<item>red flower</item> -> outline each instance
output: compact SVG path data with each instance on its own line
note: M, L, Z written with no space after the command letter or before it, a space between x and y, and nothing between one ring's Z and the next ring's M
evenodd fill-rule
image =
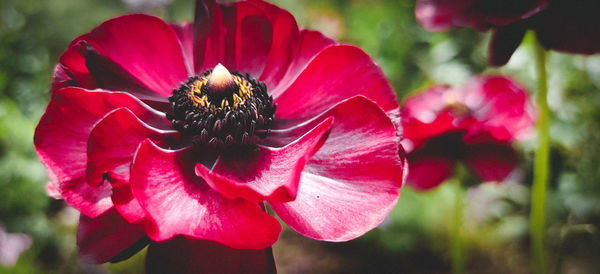
M50 181L48 188L82 213L77 237L82 257L97 263L126 258L149 243L148 262L150 271L167 267L171 272L251 269L261 272L273 268L269 247L277 240L281 228L277 219L266 213L263 202L267 201L280 218L299 233L318 240L341 241L356 238L379 224L396 203L402 183L404 157L397 156L400 148L396 127L390 118L398 115L396 96L380 69L366 53L354 46L340 45L316 31L299 30L291 13L261 1L248 1L219 6L212 1L197 1L195 22L170 25L155 17L140 14L123 16L109 20L73 41L56 66L52 84L52 98L36 130L35 145L41 160L48 170Z
M488 56L490 64L498 66L506 64L522 40L527 29L533 29L537 32L539 41L545 48L569 53L592 54L600 52L600 31L597 27L600 19L595 14L600 8L600 2L596 0L515 0L505 1L483 0L459 0L455 1L437 0L418 0L416 7L416 18L427 31L445 31L453 27L468 27L483 31L494 29Z
M407 183L420 190L430 189L437 186L452 175L456 163L461 160L468 166L482 179L488 181L503 180L516 166L516 155L510 143L515 139L522 138L533 130L535 114L527 93L522 87L509 78L498 76L480 76L474 78L462 87L452 88L445 86L435 86L423 92L407 99L401 112L404 135L403 145L408 151L409 169Z

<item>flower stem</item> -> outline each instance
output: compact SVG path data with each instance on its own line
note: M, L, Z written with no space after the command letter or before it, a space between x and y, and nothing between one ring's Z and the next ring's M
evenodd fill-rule
M536 127L537 127L538 142L535 154L534 165L534 173L531 203L532 203L530 224L531 244L533 264L533 272L537 274L546 273L545 257L543 241L545 234L545 207L546 193L549 169L550 133L549 134L550 122L549 120L550 112L547 101L547 95L548 91L546 65L545 67L546 52L539 43L536 36L534 44L538 86L537 98L537 103L539 110L539 114Z
M464 206L464 190L461 184L465 176L466 171L463 166L457 165L454 181L454 187L455 185L454 194L453 217L450 234L451 238L452 274L460 274L464 273L464 262L465 264L463 241Z

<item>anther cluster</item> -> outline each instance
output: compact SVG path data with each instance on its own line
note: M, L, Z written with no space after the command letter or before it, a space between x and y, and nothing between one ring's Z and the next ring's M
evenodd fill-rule
M206 145L214 147L229 147L239 145L244 146L256 144L260 138L266 137L277 106L273 104L273 98L267 94L266 85L248 75L235 72L231 73L233 82L225 92L214 92L209 80L213 70L209 70L200 76L192 76L178 88L173 90L173 96L169 97L173 112L167 114L167 118L172 121L174 128L187 135L192 136L193 142L199 145Z

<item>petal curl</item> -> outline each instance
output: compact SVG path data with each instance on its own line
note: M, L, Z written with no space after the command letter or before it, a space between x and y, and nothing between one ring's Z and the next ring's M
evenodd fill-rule
M165 242L151 244L146 255L146 271L150 274L175 273L188 274L203 273L276 273L274 261L271 248L259 250L248 250L232 249L214 242L193 240L180 236Z
M301 234L315 239L333 241L344 241L358 237L379 224L391 210L397 201L403 178L403 161L399 155L401 150L394 125L379 106L365 97L357 96L341 103L321 115L334 116L334 121L328 139L307 165L302 174L296 200L285 203L269 202L281 219Z
M295 200L301 173L305 165L325 141L330 128L333 122L333 118L328 118L299 139L281 148L273 148L259 145L256 151L245 151L241 153L227 153L220 155L211 170L201 164L196 164L196 174L204 179L214 189L229 199L240 198L257 202L267 200L281 202Z
M136 153L131 172L131 187L134 197L148 214L152 224L146 227L147 236L156 241L162 241L167 240L179 234L201 239L216 241L233 248L250 249L262 249L271 245L277 240L281 227L276 219L264 212L258 203L250 202L240 199L231 200L224 197L210 188L202 179L194 175L194 166L201 151L194 151L190 149L174 151L167 151L159 148L147 139L140 146Z
M141 83L158 94L167 97L171 95L173 89L179 87L180 83L188 78L188 71L183 54L183 50L175 32L169 25L157 17L140 14L134 14L117 17L104 22L82 38L92 46L102 55L113 61Z
M78 88L69 87L58 90L54 93L50 102L36 129L34 143L40 159L46 167L50 180L59 190L65 201L89 217L96 217L112 207L110 200L110 187L107 183L93 189L85 180L87 156L87 145L88 137L95 123L109 112L117 108L126 107L143 120L157 127L170 127L170 122L162 115L146 106L138 100L125 93L115 93L99 91L88 91Z
M376 103L386 111L396 109L398 105L395 94L378 65L363 51L357 47L346 45L334 45L326 48L317 55L284 93L273 100L278 104L276 119L307 119L315 116L339 102L357 95L363 95Z
M63 65L59 63L55 67L53 71L51 87L51 93L61 88L69 86L75 86L78 84L76 80L70 75L70 73L67 68Z
M82 45L77 42L84 38L85 34L76 39L59 58L60 64L62 64L72 77L76 80L80 87L91 89L97 88L98 87L91 75L86 65L85 58L82 52Z
M120 108L111 112L96 124L90 133L87 148L87 182L94 186L100 185L104 180L105 174L108 174L109 182L113 180L127 182L129 181L129 169L135 153L140 143L147 138L164 147L173 146L178 135L178 132L173 130L168 131L158 130L149 126L135 116L135 114L126 108Z
M111 210L93 219L81 215L77 233L77 242L81 259L88 263L103 263L107 262L141 240L145 235L142 227L128 224L115 210ZM143 244L140 249L144 246Z

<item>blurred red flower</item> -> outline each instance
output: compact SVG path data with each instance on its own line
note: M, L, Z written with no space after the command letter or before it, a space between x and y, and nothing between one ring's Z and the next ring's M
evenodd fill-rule
M211 271L237 272L241 269L263 272L272 271L274 266L269 247L277 240L281 227L277 219L265 212L265 200L282 220L301 234L318 240L341 241L355 238L378 225L395 205L402 182L404 161L397 132L398 105L395 94L377 64L358 47L339 44L316 31L300 30L291 13L262 1L248 1L219 5L211 1L198 1L194 23L168 24L155 17L138 14L114 18L75 39L61 56L53 76L51 100L36 130L35 147L50 176L48 189L82 213L77 238L82 258L95 263L125 259L149 243L147 269L152 272L167 269L173 273Z
M422 26L429 31L446 31L454 27L469 27L482 31L493 30L492 39L490 43L488 55L490 64L498 66L506 64L522 40L527 29L533 29L537 32L539 41L545 48L569 53L592 54L600 52L600 31L597 27L600 21L596 14L600 7L600 1L594 0L515 0L505 1L483 0L459 0L455 1L439 0L418 0L415 11L417 19Z
M425 91L407 99L401 111L404 136L402 143L408 153L409 169L407 183L421 191L436 187L453 174L456 163L460 161L467 165L484 181L494 181L503 180L516 166L516 154L511 145L512 141L524 137L532 132L535 119L535 111L526 91L512 79L501 76L477 76L463 86L456 88L441 85L432 87Z

